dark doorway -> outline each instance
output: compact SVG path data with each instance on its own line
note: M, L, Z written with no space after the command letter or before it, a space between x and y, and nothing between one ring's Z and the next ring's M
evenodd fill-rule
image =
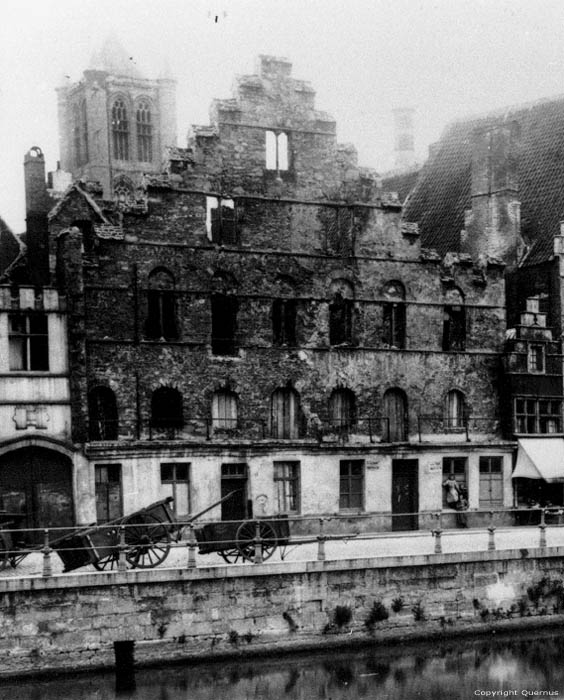
M37 447L27 447L7 453L0 458L0 509L14 515L14 522L23 528L52 528L65 527L74 525L74 510L72 492L72 465L69 458L57 452ZM43 542L43 532L36 532L29 535L29 541L36 543Z
M123 515L121 475L121 464L97 464L95 467L95 486L96 508L96 516L98 524L119 518Z
M247 465L244 463L234 463L230 464L223 464L221 468L221 499L233 492L232 496L221 503L221 518L223 521L230 520L242 520L248 517L252 517L247 500Z
M392 530L413 530L418 529L418 459L397 459L392 461Z

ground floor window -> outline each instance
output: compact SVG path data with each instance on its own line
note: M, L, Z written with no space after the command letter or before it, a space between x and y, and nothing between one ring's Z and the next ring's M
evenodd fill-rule
M101 523L120 518L123 514L121 471L121 464L97 464L95 467L95 486L96 514L97 522Z
M503 458L498 456L482 456L479 460L479 508L498 507L503 506Z
M361 510L364 506L364 460L341 460L340 465L339 509L344 510L352 509Z
M161 463L160 467L161 477L161 492L163 498L169 497L173 497L174 501L172 507L174 515L177 520L181 517L186 516L190 511L190 498L189 463Z
M297 513L299 510L299 473L300 463L293 461L289 462L283 461L278 462L274 462L274 479L276 503L278 513Z

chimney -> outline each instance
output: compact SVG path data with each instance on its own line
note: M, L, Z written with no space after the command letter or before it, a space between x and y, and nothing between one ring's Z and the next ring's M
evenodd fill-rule
M394 128L394 168L398 170L410 170L415 164L414 127L414 121L415 109L408 107L401 107L393 110Z
M24 163L25 198L26 202L26 241L28 253L28 264L34 283L44 285L49 283L49 260L48 221L47 217L50 206L50 199L47 192L45 176L45 160L42 150L34 145L25 155Z

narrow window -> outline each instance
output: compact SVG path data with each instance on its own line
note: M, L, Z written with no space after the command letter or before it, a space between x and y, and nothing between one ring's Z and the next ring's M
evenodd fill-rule
M561 432L561 401L545 399L538 401L539 421L540 433L544 434Z
M383 340L384 344L392 348L401 349L405 348L406 321L405 320L405 290L403 286L400 282L393 281L386 284L383 291L384 296L387 300L383 305Z
M446 351L461 351L465 350L466 344L466 316L464 304L464 299L460 290L451 290L448 295L448 299L449 303L444 306L443 335L442 349Z
M148 282L147 301L147 320L145 326L145 334L148 339L178 340L178 332L176 320L174 281L172 274L163 268L157 268L150 273Z
M332 302L329 307L329 339L330 345L350 344L352 341L352 329L353 307L352 299L344 298L339 291L334 296Z
M503 505L503 488L502 467L503 461L502 457L481 456L479 460L479 508L498 507Z
M121 464L95 464L95 487L96 517L98 524L119 518L123 515L122 496L121 469Z
M118 419L116 399L114 393L110 388L100 386L93 389L89 392L88 399L89 425L89 439L92 441L116 440L118 436Z
M113 103L111 115L112 142L113 146L113 157L118 160L129 161L129 125L126 105L122 99L118 99Z
M153 158L152 135L152 126L150 104L145 100L141 100L137 106L136 117L137 139L137 157L140 162L152 162Z
M79 167L83 163L82 159L81 136L81 123L80 104L73 104L73 135L74 157L75 162Z
M215 243L227 245L234 245L238 243L236 220L236 212L234 200L214 197L206 197L206 227L209 239Z
M215 355L232 356L237 354L236 340L238 303L236 297L230 295L220 294L213 294L211 300L212 322L212 353Z
M354 425L356 421L355 393L348 389L335 389L331 394L329 402L329 406L330 418L332 427L340 431L348 432Z
M153 392L151 402L151 426L158 429L176 429L183 426L183 414L182 395L175 389L167 387L160 387Z
M175 521L188 515L190 511L190 498L189 463L173 463L160 463L161 489L161 498L172 497L174 500L172 505Z
M233 430L237 429L238 423L238 402L236 393L229 390L224 390L213 393L212 401L212 426L214 430Z
M456 389L448 392L446 399L445 414L446 412L445 421L447 429L457 429L462 428L466 425L465 404L464 394Z
M545 349L544 345L532 343L528 345L528 371L531 373L545 373Z
M272 437L279 439L295 439L301 436L303 423L301 411L299 394L294 390L290 388L281 388L274 391L271 397L271 431Z
M80 121L81 143L81 157L83 165L89 161L88 132L88 121L86 100L83 99L80 106Z
M274 463L274 482L276 498L277 513L279 514L299 512L299 500L300 496L299 485L299 477L300 463L293 461L280 461Z
M340 466L339 510L362 510L364 499L364 460L341 460Z
M9 314L9 366L11 371L48 371L49 367L48 346L48 325L47 316L41 313L27 314Z
M390 389L384 394L383 407L383 434L386 440L390 442L403 442L407 440L407 399L404 392L398 389Z
M273 339L274 344L279 345L296 345L296 319L297 305L295 300L291 299L274 299L272 307Z
M288 137L286 133L267 130L265 139L266 157L266 170L285 171L289 169L289 160Z
M442 466L443 472L443 482L448 479L450 475L454 475L459 489L463 489L467 494L467 459L464 457L444 457ZM443 507L447 508L447 492L446 488L443 488Z

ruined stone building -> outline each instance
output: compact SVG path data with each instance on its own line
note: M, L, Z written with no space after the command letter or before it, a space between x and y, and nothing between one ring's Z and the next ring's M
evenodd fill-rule
M315 92L309 83L293 78L289 61L262 55L255 74L238 77L232 98L212 102L209 125L193 127L186 149L171 145L159 165L113 157L117 144L133 153L139 133L129 126L126 139L121 120L108 121L110 137L98 152L90 119L110 114L117 99L134 115L138 99L151 100L151 116L159 111L158 96L134 76L113 76L109 66L64 93L68 109L61 121L62 167L73 171L75 179L59 199L48 198L44 175L26 179L35 235L27 234L28 255L55 296L33 296L19 285L19 308L52 314L53 342L65 353L60 334L65 327L68 360L50 360L41 367L4 368L5 383L60 380L60 393L51 394L60 416L38 407L25 408L25 422L13 401L6 407L8 462L16 464L18 445L42 438L67 459L72 509L76 522L104 521L173 494L177 516L198 512L231 491L238 492L206 517L228 519L267 514L345 515L345 530L357 525L354 515L377 513L359 526L401 529L436 526L436 513L445 510L444 525L454 524L454 515L446 506L443 481L452 471L468 491L470 509L509 508L513 502L511 475L515 441L503 432L501 365L505 348L505 266L496 253L479 257L421 245L427 229L404 216L399 199L383 190L374 172L358 167L355 147L337 143L335 120L315 107ZM11 324L16 302L8 285L0 318ZM116 188L117 174L132 180L132 197ZM86 121L71 120L74 106L85 97ZM154 130L154 154L170 132ZM95 165L97 152L105 155L108 168ZM35 335L20 323L19 338ZM34 477L38 492L44 493L41 479ZM31 163L44 168L42 157Z

